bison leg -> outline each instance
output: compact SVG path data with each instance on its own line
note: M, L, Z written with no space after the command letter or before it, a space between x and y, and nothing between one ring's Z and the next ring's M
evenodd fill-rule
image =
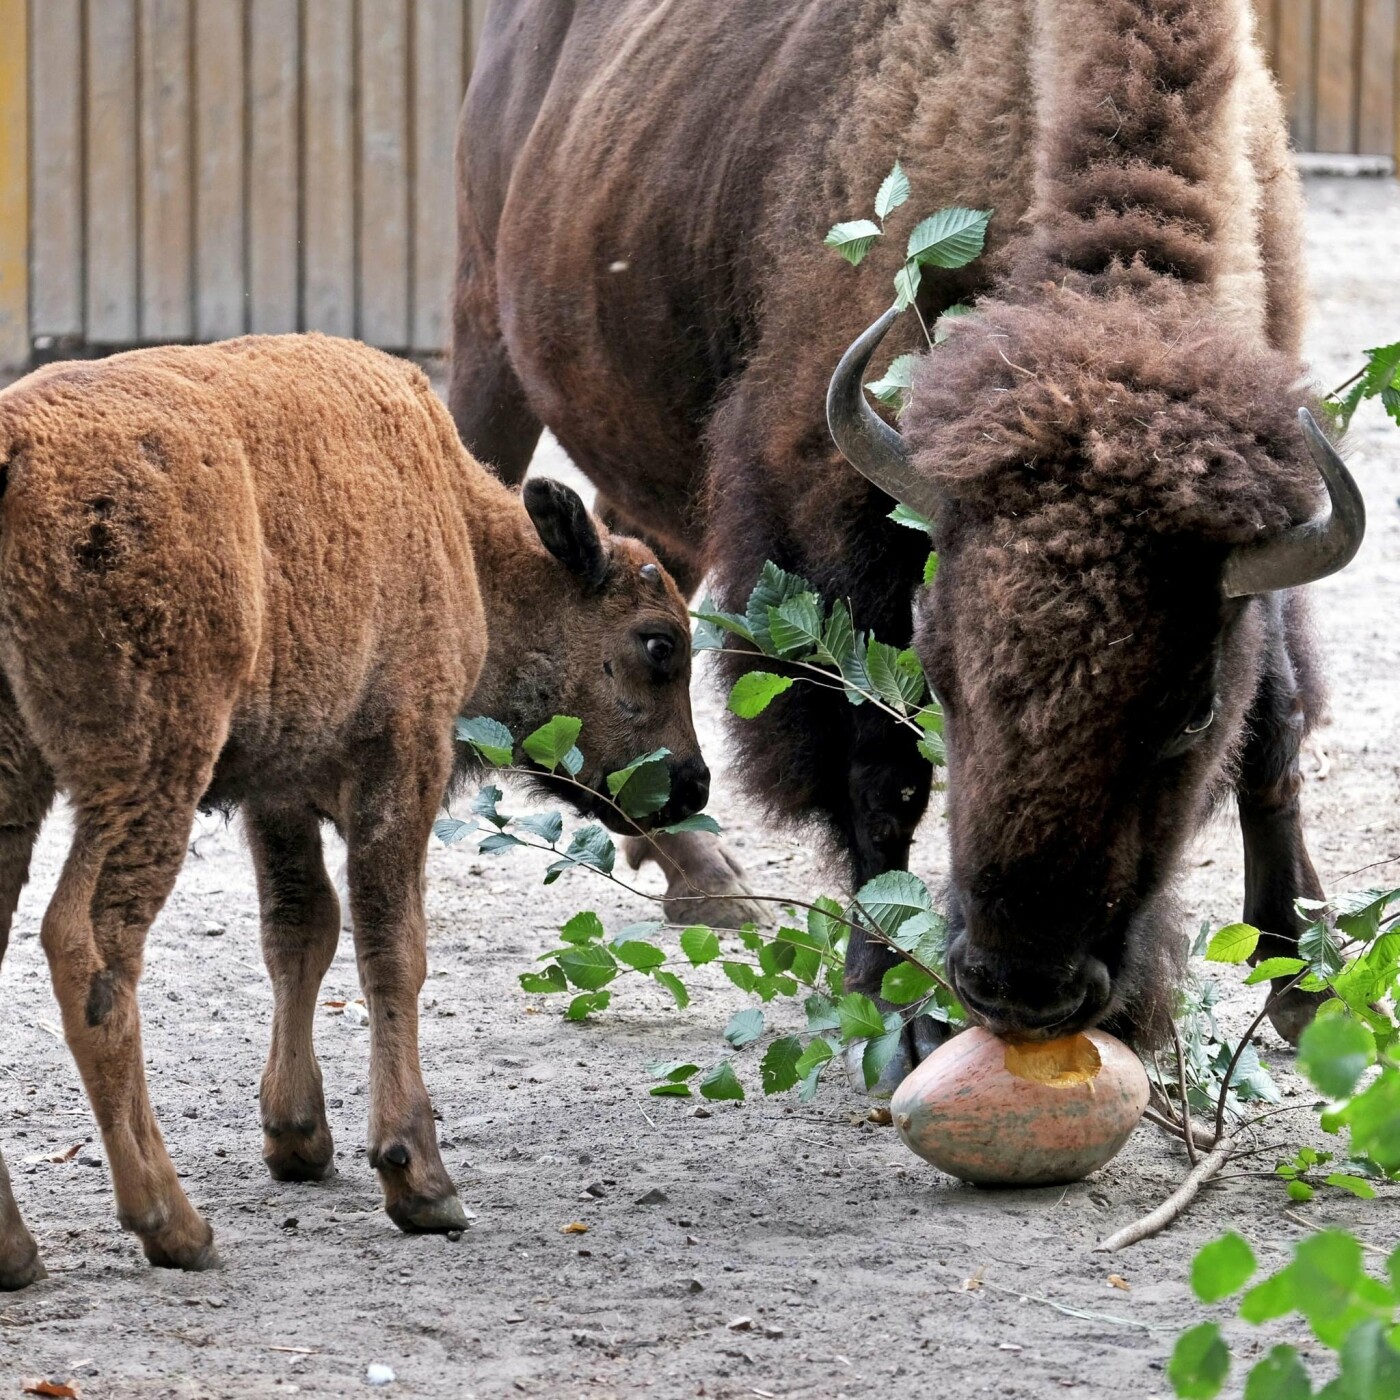
M1263 933L1253 961L1278 956L1297 956L1297 939L1305 926L1294 908L1297 898L1323 898L1323 892L1308 853L1303 834L1299 796L1302 780L1298 756L1307 725L1303 693L1280 630L1268 654L1266 668L1246 724L1247 739L1236 789L1244 844L1245 884L1244 919ZM1275 1030L1294 1045L1327 995L1294 989L1280 996L1268 1014ZM1273 993L1281 992L1288 979L1274 979Z
M0 678L0 962L7 949L12 919L21 889L27 881L32 850L53 796L53 777L24 730L7 685ZM4 1161L0 1155L0 1291L18 1290L46 1276L38 1249L19 1212Z
M636 871L645 861L656 861L668 880L663 906L666 919L673 924L701 924L716 928L734 929L763 919L762 907L754 902L742 867L715 836L704 831L629 837L622 846L629 866Z
M932 785L932 769L918 752L914 738L897 730L879 713L863 708L850 714L855 736L847 782L848 800L835 816L850 858L854 890L887 871L906 870L915 830L926 809ZM869 995L883 1014L895 1008L880 995L884 975L901 961L900 953L859 930L850 931L845 966L845 989ZM918 1016L907 1024L900 1048L870 1093L887 1097L905 1075L943 1042L947 1028L927 1016Z
M496 326L481 326L479 317L466 308L460 290L454 316L454 337L448 403L462 441L474 457L508 484L517 487L524 479L542 431L542 423L534 413L509 358L509 353Z
M366 750L347 823L348 871L357 961L370 1016L371 1092L368 1156L379 1175L389 1216L405 1232L441 1232L466 1229L466 1216L439 1154L435 1121L419 1062L418 999L426 974L426 923L423 902L424 866L431 827L450 773L449 726L444 720L438 732L418 745L385 737L381 744Z
M137 996L146 932L174 883L185 854L197 802L212 772L214 756L175 751L173 747L154 755L150 771L126 780L108 770L91 796L70 789L76 811L74 841L42 925L42 938L69 1043L97 1118L112 1173L120 1223L139 1237L148 1260L157 1266L198 1270L218 1266L211 1228L192 1207L181 1188L150 1105L144 1069ZM186 743L188 728L171 738Z
M257 877L262 923L262 946L275 997L271 1044L260 1093L265 1162L275 1180L318 1181L333 1175L333 1143L326 1116L321 1073L313 1048L313 1028L319 989L336 951L340 929L339 901L324 868L319 820L310 809L299 808L249 809L245 819Z

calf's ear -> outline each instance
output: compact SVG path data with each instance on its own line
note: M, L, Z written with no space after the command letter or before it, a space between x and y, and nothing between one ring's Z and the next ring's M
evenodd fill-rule
M591 588L598 588L607 576L608 556L591 517L577 493L562 483L545 478L527 480L522 491L522 500L545 548Z

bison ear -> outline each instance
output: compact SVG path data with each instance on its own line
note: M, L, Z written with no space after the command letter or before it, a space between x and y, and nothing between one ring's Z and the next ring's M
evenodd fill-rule
M591 588L598 588L605 579L608 568L608 555L600 539L593 520L577 493L562 483L546 478L537 478L526 481L522 493L523 502L545 548Z

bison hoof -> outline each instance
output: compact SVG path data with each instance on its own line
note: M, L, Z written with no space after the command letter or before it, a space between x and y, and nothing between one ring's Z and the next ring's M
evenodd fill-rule
M323 1182L335 1175L333 1139L323 1120L289 1127L277 1127L264 1123L264 1145L263 1160L274 1180L287 1182Z
M742 867L714 835L695 832L630 838L624 843L624 853L632 870L651 860L657 862L669 882L662 906L670 923L730 929L764 921L764 909L754 901Z
M1319 1007L1331 997L1329 992L1311 992L1295 987L1277 999L1268 1011L1269 1019L1276 1032L1290 1045L1296 1047L1303 1033L1312 1022ZM1286 985L1286 979L1281 979L1282 985Z
M845 1054L846 1071L851 1082L875 1100L888 1100L902 1081L913 1069L945 1042L949 1035L948 1026L925 1015L917 1016L905 1026L896 1051L872 1085L866 1085L864 1070L865 1043L850 1047ZM883 1014L894 1008L878 996L874 1000Z
M401 1230L408 1234L464 1232L468 1227L468 1216L457 1195L453 1193L436 1199L429 1199L419 1196L405 1196L387 1204L389 1216Z
M300 1151L279 1148L276 1152L264 1153L264 1161L272 1178L278 1182L301 1183L323 1182L336 1176L332 1153L322 1158Z
M21 1290L47 1277L47 1272L40 1257L37 1247L26 1231L24 1239L11 1257L8 1251L0 1262L0 1292L13 1292Z
M143 1240L143 1248L147 1259L152 1266L189 1272L200 1272L221 1269L224 1265L214 1245L212 1232L206 1224L203 1238L185 1241L175 1240L159 1236Z

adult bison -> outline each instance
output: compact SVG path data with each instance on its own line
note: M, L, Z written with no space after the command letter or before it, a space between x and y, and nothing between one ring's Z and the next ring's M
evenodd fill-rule
M994 1028L1048 1034L1100 1021L1150 1034L1178 955L1167 890L1183 841L1215 799L1237 792L1246 850L1246 918L1268 931L1261 954L1296 935L1295 897L1320 893L1300 832L1298 748L1321 698L1296 587L1344 565L1358 546L1364 521L1357 491L1325 437L1298 419L1303 297L1299 199L1276 92L1257 51L1248 0L752 0L741 9L705 0L519 0L493 5L461 124L453 414L468 445L512 482L522 476L544 423L596 484L612 518L659 543L684 589L712 569L723 605L741 606L765 558L802 574L890 643L914 641L948 713L951 967L961 997ZM930 775L908 738L868 708L800 687L735 734L746 784L779 814L820 823L847 857L856 883L905 864ZM960 273L924 276L923 319L973 295L980 309L924 361L901 438L864 402L859 380L876 342L908 219L951 203L994 209L987 256ZM916 193L858 273L819 246L828 225L865 208L896 154ZM934 519L941 572L910 618L924 553L917 535L886 520L894 496ZM890 955L856 938L846 961L849 986L877 994ZM1313 1006L1295 993L1274 1011L1277 1029L1295 1039ZM832 429L860 476L833 449L822 407L829 374L858 336L831 387ZM908 1052L926 1053L933 1027L913 1027ZM889 339L909 349L919 329L900 323Z

